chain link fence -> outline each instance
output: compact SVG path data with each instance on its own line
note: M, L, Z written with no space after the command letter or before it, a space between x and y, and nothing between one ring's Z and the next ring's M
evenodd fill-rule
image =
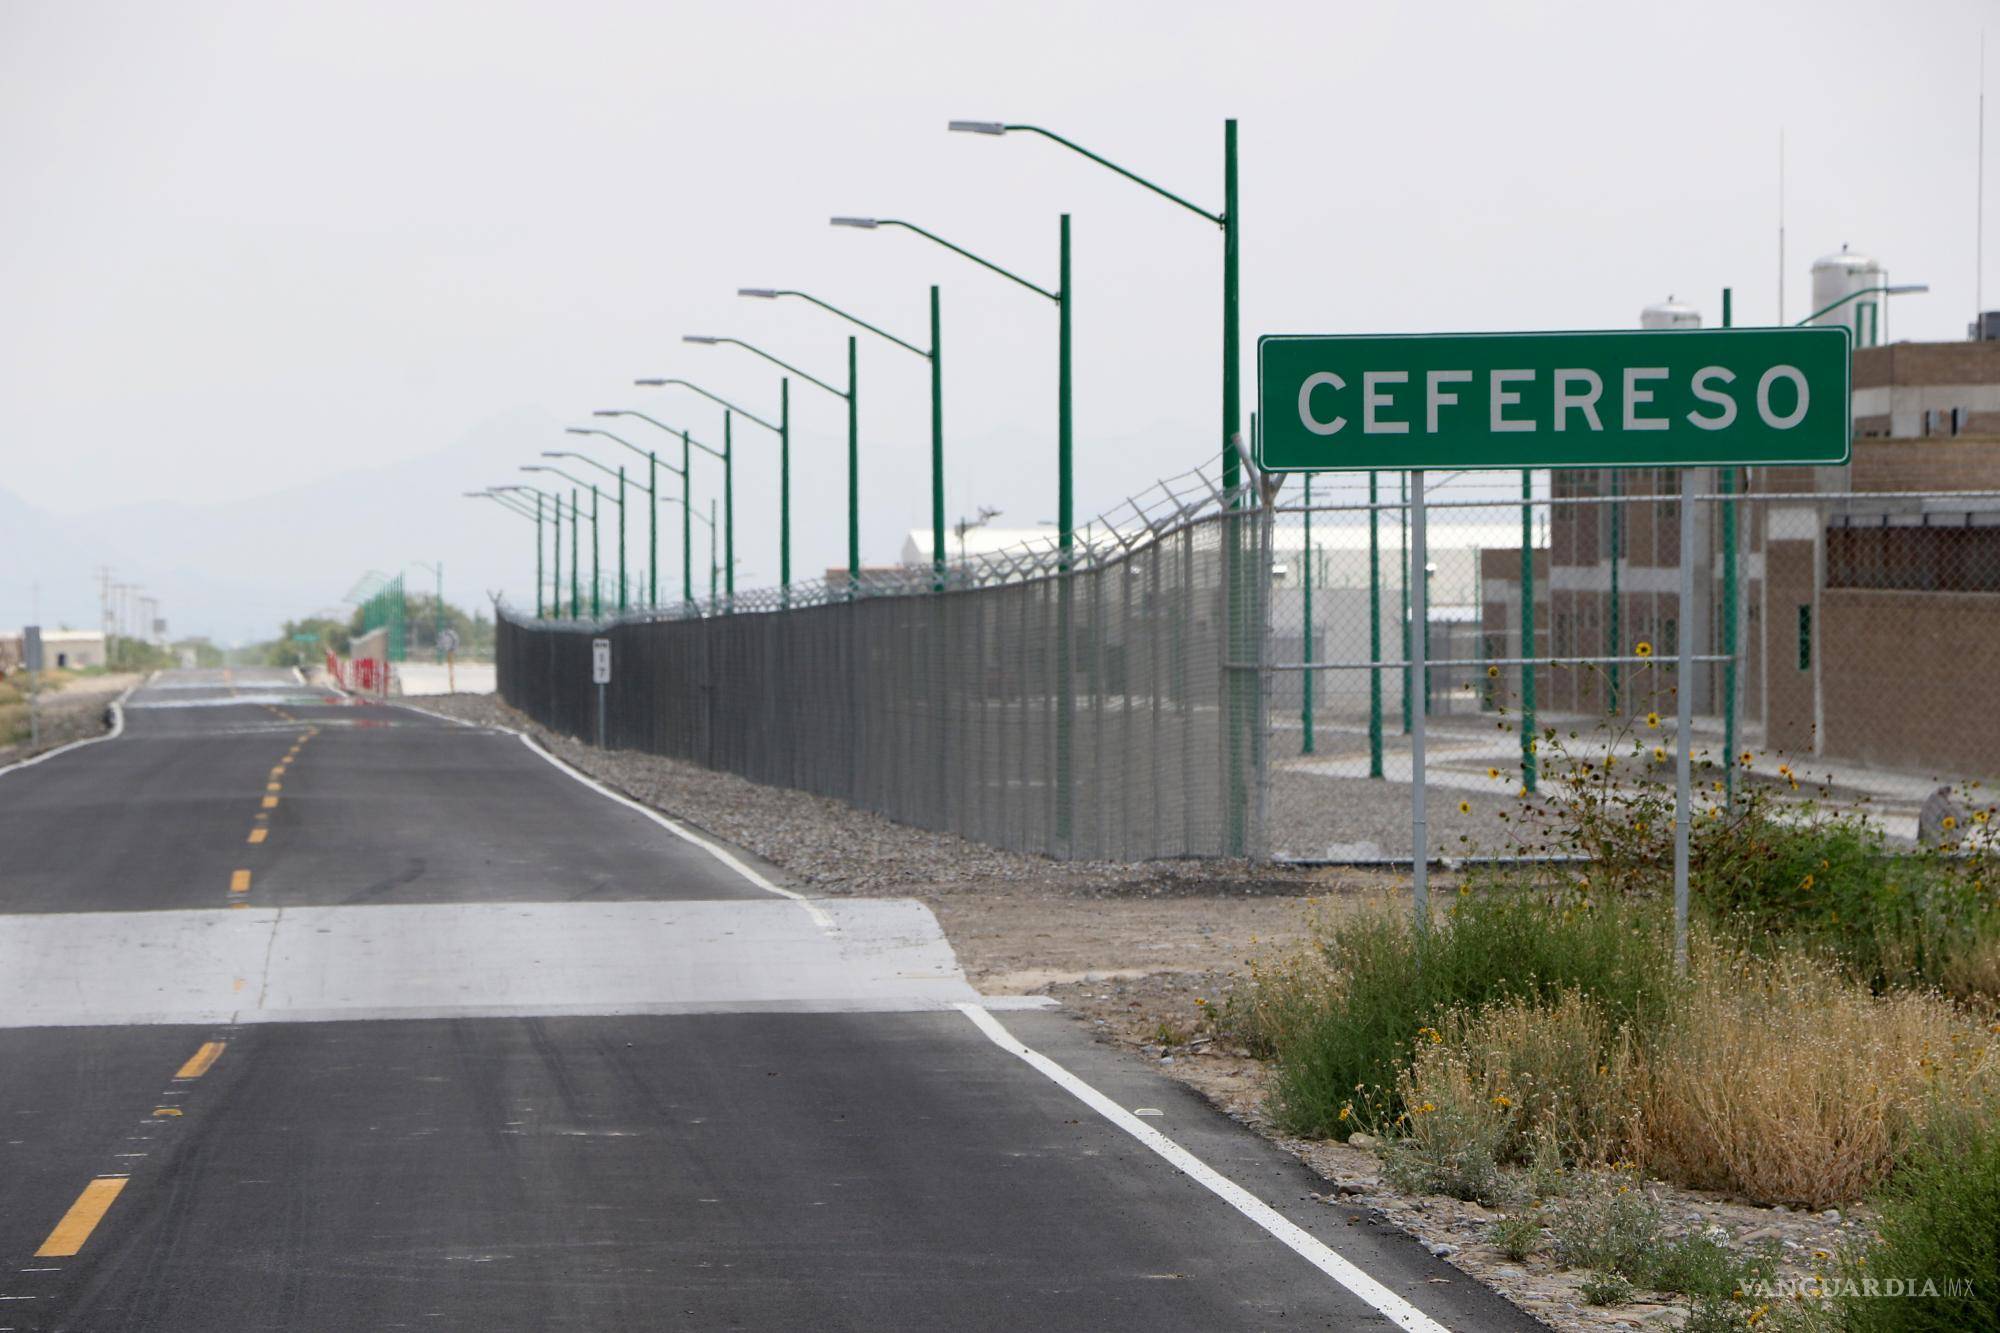
M1693 755L1710 762L1706 784L1804 783L1810 796L1865 813L1892 837L1914 838L1922 802L1940 787L2000 772L2000 718L1983 706L1987 656L2000 647L2000 492L1855 492L1776 489L1772 482L1812 484L1814 472L1704 472L1697 477L1692 604L1680 605L1680 473L1664 469L1448 476L1428 491L1427 680L1411 679L1405 479L1326 476L1288 487L1274 513L1266 690L1270 716L1264 842L1273 856L1306 861L1410 857L1410 716L1425 709L1432 855L1510 855L1528 848L1522 815L1540 793L1549 728L1572 754L1603 755L1615 738L1644 733L1637 771L1671 782L1680 638L1690 636Z
M1921 804L1941 784L1992 777L2000 766L2000 715L1983 704L2000 631L2000 492L1854 492L1809 490L1819 473L1707 470L1696 477L1692 601L1680 604L1680 474L1668 469L1435 477L1428 493L1427 625L1410 617L1407 478L1332 473L1232 499L1199 473L1175 479L1082 529L1067 555L1051 544L950 565L941 580L927 565L647 610L603 623L532 621L501 609L498 678L506 699L555 729L594 739L599 701L590 680L590 638L611 638L615 668L605 695L605 741L842 799L904 821L1008 848L1094 860L1243 854L1306 861L1406 860L1412 855L1410 721L1425 711L1432 855L1510 855L1523 849L1521 815L1540 795L1548 730L1586 756L1643 726L1639 771L1671 781L1680 640L1690 639L1692 745L1710 783L1789 782L1809 771L1814 794L1868 813L1892 836L1914 837ZM1420 683L1405 666L1418 631L1430 666Z
M853 588L838 580L648 611L595 625L531 621L499 609L499 687L506 700L557 731L594 739L600 702L591 680L591 638L610 639L614 668L603 698L604 741L849 801L907 823L1057 857L1118 860L1247 854L1256 850L1257 672L1225 665L1254 651L1258 618L1228 596L1231 587L1252 588L1265 525L1254 509L1233 510L1215 485L1191 473L1083 528L1068 555L1049 545L951 565L942 584L930 567L870 575Z

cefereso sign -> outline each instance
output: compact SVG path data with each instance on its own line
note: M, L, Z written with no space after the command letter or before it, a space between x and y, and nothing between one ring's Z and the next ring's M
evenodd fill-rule
M1844 328L1636 331L1579 333L1354 337L1266 337L1259 342L1260 466L1269 471L1808 463L1845 463L1851 439L1848 338Z

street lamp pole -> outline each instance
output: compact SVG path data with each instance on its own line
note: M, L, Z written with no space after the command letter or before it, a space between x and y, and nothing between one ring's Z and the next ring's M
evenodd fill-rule
M1892 284L1861 289L1848 293L1837 300L1815 311L1797 322L1797 326L1805 326L1845 304L1865 296L1878 295L1885 296L1924 293L1929 291L1928 284ZM1879 319L1876 332L1879 340ZM1858 323L1856 329L1858 335Z
M1222 475L1225 492L1233 495L1240 479L1239 460L1233 443L1241 418L1240 393L1240 227L1238 193L1237 120L1231 118L1224 120L1223 210L1216 214L1051 131L1034 125L959 120L949 122L949 130L997 136L1013 133L1034 134L1062 146L1219 226L1223 235L1222 316Z
M1236 119L1224 121L1223 209L1216 214L1058 134L1038 126L986 121L950 121L948 130L998 136L1014 133L1035 134L1094 162L1220 227L1223 236L1222 383L1221 473L1226 502L1232 509L1242 507L1240 462L1236 446L1241 422L1239 277L1240 249ZM1233 843L1240 841L1243 805L1247 798L1238 747L1258 708L1249 682L1232 682L1229 825ZM1249 563L1242 559L1241 535L1233 523L1229 531L1232 609L1248 603L1249 591L1238 578ZM1064 458L1065 490L1067 494L1068 376L1069 302L1063 301ZM1069 292L1067 219L1065 215L1062 286L1065 298ZM1062 506L1067 551L1068 513L1066 499ZM1245 632L1241 621L1231 623L1232 637Z
M649 516L649 585L651 604L659 605L657 508L657 473L659 465L656 453L644 449L608 431L597 428L568 427L567 431L572 434L602 436L647 459L649 466L648 482ZM592 415L601 417L634 416L647 421L653 420L638 413L619 410L596 410ZM673 429L657 422L651 423L673 434ZM676 470L669 463L668 471ZM686 481L684 469L682 475Z
M859 584L858 480L858 391L856 339L848 338L848 388L844 391L753 345L730 336L684 335L684 341L699 345L734 345L846 401L848 422L849 542L849 598L853 597ZM781 383L782 427L776 427L748 413L742 414L781 434L781 469L786 483L781 501L781 571L789 573L789 410L788 383ZM733 558L724 578L733 583ZM685 385L709 397L716 397L691 385ZM726 403L729 410L742 411Z
M781 583L787 587L782 594L784 602L789 603L790 539L789 475L789 405L788 382L781 378L781 408L779 422L775 424L685 379L671 378L646 378L633 381L643 387L679 386L690 390L725 408L725 431L730 413L745 418L779 435L781 472L780 503L780 561ZM726 504L723 510L727 544L733 552L733 505ZM687 336L684 341L703 344L734 340ZM725 458L725 491L729 490L733 469L729 459ZM728 579L733 590L733 566ZM687 545L684 532L684 558ZM725 438L725 451L729 442Z
M462 493L465 498L484 498L500 504L502 508L525 518L532 517L536 528L536 616L539 620L543 614L543 569L541 492L537 489L535 507L531 513L517 497L501 492L532 488L499 487L478 491L470 491ZM440 607L442 603L440 566L438 573L440 584Z
M585 455L572 451L542 451L542 456L552 458L571 458L596 468L619 482L616 500L619 510L618 534L619 546L619 609L621 613L627 609L626 587L627 583L625 541L625 477L623 468L613 469ZM597 491L593 485L593 559L597 559ZM593 615L599 614L598 599L595 590L598 573L593 571ZM566 428L567 433L591 433L578 428Z
M634 410L613 409L593 411L593 417L632 417L652 425L681 440L683 452L683 464L677 469L670 463L665 467L682 478L685 493L691 494L690 451L695 445L689 433ZM684 506L683 533L683 601L691 605L694 600L692 590L690 516ZM596 434L604 435L636 453L645 454L656 473L658 465L657 456L607 431L595 430ZM657 603L657 526L655 522L652 535L654 596ZM649 498L656 507L661 498L654 487L649 489Z
M572 482L574 487L587 488L593 496L591 519L593 566L591 606L593 619L601 617L599 522L599 491L595 484L583 481L558 468L539 465L524 465L521 470L552 473ZM580 556L577 546L577 523L575 519L580 507L578 491L572 490L572 614L576 612L580 596L576 569ZM574 457L609 471L585 456L557 451L544 451L544 456L559 456Z
M831 225L861 229L898 228L917 234L1057 304L1059 317L1058 416L1058 527L1062 565L1066 569L1073 544L1071 366L1070 214L1059 217L1059 290L1048 290L919 226L899 219L843 216L831 218ZM938 330L938 292L932 288L933 454L933 524L934 561L942 567L943 540L941 371Z

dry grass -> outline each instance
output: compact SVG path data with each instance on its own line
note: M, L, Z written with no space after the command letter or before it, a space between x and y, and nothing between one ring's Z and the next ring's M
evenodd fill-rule
M1636 1075L1632 1148L1647 1170L1680 1184L1735 1193L1760 1203L1821 1207L1860 1199L1883 1180L1914 1139L1936 1100L1959 1101L1995 1071L1995 1042L1939 995L1905 990L1878 996L1810 961L1788 956L1759 961L1711 955L1672 1021L1653 1036Z
M1436 1031L1426 1030L1405 1081L1404 1104L1412 1109L1428 1105L1468 1107L1496 1120L1501 1159L1524 1163L1539 1144L1552 1144L1566 1165L1598 1165L1623 1154L1627 1139L1634 1055L1630 1034L1615 1028L1594 1000L1575 990L1565 990L1551 1003L1541 1005L1519 997L1496 1002L1478 1011L1456 1010Z

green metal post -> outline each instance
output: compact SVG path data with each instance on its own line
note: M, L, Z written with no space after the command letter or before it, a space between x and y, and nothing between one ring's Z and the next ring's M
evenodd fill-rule
M1379 556L1378 474L1372 470L1368 475L1370 581L1369 586L1370 658L1373 663L1381 662L1381 648ZM1381 672L1379 666L1370 670L1370 777L1384 777L1383 754L1383 709Z
M781 598L783 605L789 607L789 591L792 579L791 566L790 483L789 460L789 377L781 377L781 399L779 436L780 450L780 566Z
M1070 565L1074 545L1072 478L1072 295L1070 264L1070 214L1060 215L1058 294L1059 336L1058 415L1058 524L1059 528L1058 629L1056 676L1057 707L1055 819L1057 845L1063 855L1071 853L1073 826L1073 765L1072 760L1074 692L1071 676L1072 652L1073 590Z
M1521 658L1530 659L1521 669L1521 707L1522 711L1521 758L1524 788L1531 793L1538 791L1538 766L1534 740L1537 727L1537 707L1535 670L1532 659L1536 657L1535 583L1533 546L1532 471L1524 469L1521 478L1523 504L1521 508Z
M1239 463L1233 442L1240 420L1240 384L1239 257L1240 234L1238 189L1237 120L1225 119L1224 194L1222 224L1224 235L1223 277L1222 458L1222 481L1226 493L1232 493L1239 482Z
M1403 735L1410 734L1412 713L1411 706L1412 679L1410 666L1412 641L1410 618L1410 585L1408 544L1409 534L1410 502L1408 472L1403 472L1399 479L1402 508L1400 525L1401 614L1401 655L1405 664L1401 672L1401 718Z
M934 283L930 288L930 348L932 468L931 489L933 528L933 557L934 591L942 591L945 585L945 514L944 453L942 411L940 290Z
M1059 347L1058 520L1062 558L1061 567L1066 569L1073 544L1072 440L1072 311L1070 215L1066 213L1060 216L1059 299Z
M1623 531L1622 519L1621 476L1617 469L1610 469L1609 474L1610 518L1609 522L1610 534L1609 603L1607 621L1607 655L1615 658L1623 653L1620 587L1620 565ZM1620 708L1621 664L1614 660L1609 665L1609 711L1615 713Z
M733 444L732 440L733 412L724 410L724 460L725 478L723 508L725 534L723 582L730 610L733 611L734 580L733 481Z
M709 527L711 538L710 602L712 607L718 599L718 566L716 548L718 527L716 520L716 502L712 497Z
M621 614L628 609L628 594L626 552L627 543L626 524L626 486L625 469L622 464L618 470L618 535L619 553L618 608Z
M849 570L849 598L856 596L860 587L859 490L858 439L858 364L857 339L851 335L848 340L848 356L849 382L846 398L848 421L848 475L849 533L848 548Z
M650 520L649 533L649 579L647 605L654 606L659 605L657 520L658 510L657 483L657 455L649 450L649 480L648 491Z
M561 531L562 509L559 491L552 499L554 503L553 558L553 574L551 585L553 614L560 619L562 612L562 560Z
M600 619L602 612L601 589L601 557L599 537L600 494L594 483L590 488L593 496L592 527L593 576L591 583L591 606L593 619Z
M1725 499L1721 504L1722 582L1722 633L1724 661L1723 705L1725 761L1723 765L1727 801L1733 805L1737 770L1739 611L1737 515L1735 499ZM1719 490L1725 496L1734 495L1736 488L1736 468L1718 468ZM1733 290L1725 287L1722 302L1722 324L1726 329L1733 325Z
M1314 633L1313 612L1313 556L1311 533L1312 473L1304 474L1304 608L1303 661L1309 668L1313 660ZM1301 716L1303 733L1301 754L1314 753L1314 672L1309 669L1302 673L1303 699Z
M683 466L682 471L684 495L683 500L683 566L684 602L691 607L694 603L692 575L691 550L692 493L690 463L690 437L688 432L682 430L683 450Z
M544 553L543 549L542 494L537 489L536 499L536 619L542 619L544 612Z
M575 620L580 614L580 527L581 523L580 506L580 492L573 486L571 512L572 516L571 579L572 594L571 601L571 618Z

